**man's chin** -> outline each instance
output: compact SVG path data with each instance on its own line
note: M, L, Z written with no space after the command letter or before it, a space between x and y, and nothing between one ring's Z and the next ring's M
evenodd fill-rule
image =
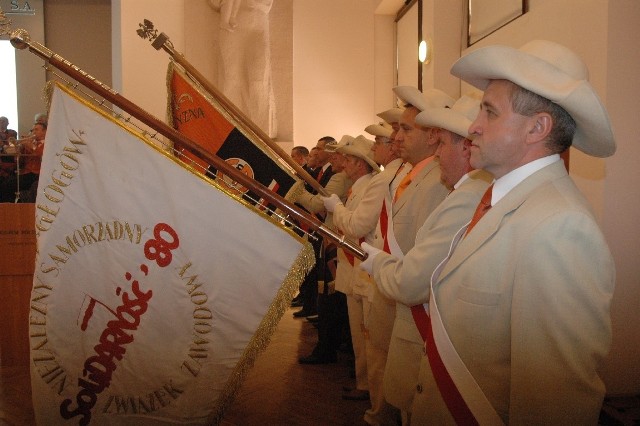
M481 169L483 165L478 156L474 156L472 150L472 154L469 161L470 164L473 169Z

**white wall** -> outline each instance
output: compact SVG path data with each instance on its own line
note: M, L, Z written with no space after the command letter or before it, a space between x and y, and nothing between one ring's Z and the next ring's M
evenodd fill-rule
M185 0L112 0L112 46L113 86L120 94L160 120L165 120L167 103L166 76L169 55L162 50L158 51L153 48L150 42L139 37L135 32L144 19L150 20L159 31L167 34L177 51L184 52L184 33L185 25L184 16Z
M606 161L606 173L603 198L603 229L609 242L617 266L617 284L612 309L612 317L614 325L614 337L612 350L604 371L609 391L623 394L640 391L640 269L638 256L640 252L640 197L637 192L640 181L640 168L637 163L640 158L640 133L638 129L638 119L640 111L640 85L637 80L640 73L640 55L636 44L640 37L640 3L636 0L616 0L608 2L608 30L605 49L601 59L607 63L606 99L618 145L617 153Z
M316 0L296 0L293 5L293 53L293 97L294 141L296 145L314 146L319 137L330 135L338 139L345 134L355 135L362 134L364 128L375 118L374 103L374 22L375 0L359 1L328 0L320 2Z
M431 39L433 46L432 62L423 65L423 88L437 88L456 98L460 96L460 84L459 79L451 75L449 71L452 65L459 57L462 44L462 34L461 27L464 9L461 1L455 2L448 0L423 0L423 39Z
M207 0L192 0L185 2L184 15L184 50L180 51L191 64L212 84L217 85L217 47L219 40L218 32L219 22L219 14L209 4ZM173 38L167 31L163 31Z
M395 22L394 24L395 15L388 15L376 14L374 18L374 31L375 35L374 48L374 69L373 67L375 85L374 88L374 113L376 114L396 106L396 100L392 91L395 73ZM372 116L369 124L379 123L380 118L376 116Z

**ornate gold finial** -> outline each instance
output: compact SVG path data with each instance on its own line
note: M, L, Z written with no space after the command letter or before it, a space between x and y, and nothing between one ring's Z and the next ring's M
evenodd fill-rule
M156 39L158 35L158 30L154 28L154 24L150 21L146 19L144 19L143 23L139 23L139 28L136 33L143 39L148 39L152 41Z
M0 8L0 36L3 35L7 35L11 34L11 21L7 18L5 14L2 10L2 8Z

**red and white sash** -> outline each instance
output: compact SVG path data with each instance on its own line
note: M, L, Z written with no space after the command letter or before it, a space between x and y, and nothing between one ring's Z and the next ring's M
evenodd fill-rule
M397 258L402 259L404 255L396 239L393 228L392 211L392 204L391 195L387 193L383 202L379 221L380 229L383 240L383 250L387 253L391 254Z
M414 320L427 348L426 352L432 372L444 401L457 424L464 425L503 425L502 420L493 407L459 356L449 337L442 321L434 295L433 286L458 243L464 235L467 224L455 235L447 256L434 271L431 278L431 296L429 304L412 306L412 312Z

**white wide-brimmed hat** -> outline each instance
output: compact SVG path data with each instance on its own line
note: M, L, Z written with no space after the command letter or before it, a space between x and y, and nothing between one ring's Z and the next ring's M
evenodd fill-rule
M399 122L400 118L401 117L404 110L403 108L395 107L377 114L378 118L379 117L386 122L390 124Z
M372 124L368 126L364 129L366 132L374 136L379 136L383 137L390 138L393 131L392 127L386 122L382 122L377 124Z
M450 107L454 104L455 100L444 92L437 89L428 89L421 93L416 87L410 86L397 86L392 89L396 95L400 100L417 108L418 110L423 111L427 108L437 108Z
M573 140L573 146L590 155L598 157L609 157L616 151L616 145L608 114L605 108L594 89L588 81L588 69L582 60L568 48L553 42L542 40L535 40L525 44L519 49L498 45L482 48L472 52L459 59L452 68L450 73L484 91L491 80L500 79L508 80L559 105L569 113L578 125Z
M471 124L475 119L480 109L480 100L465 95L458 99L451 108L428 108L417 115L415 121L422 126L441 128L450 131L466 138L469 138L468 130Z
M345 145L354 139L352 136L348 135L343 135L339 142L334 141L330 144L326 144L324 149L328 152L337 152L338 148Z
M351 155L362 159L368 163L372 167L374 171L380 172L380 168L374 160L372 148L374 141L367 139L364 135L360 135L355 138L346 141L345 145L338 146L337 152L347 155Z

